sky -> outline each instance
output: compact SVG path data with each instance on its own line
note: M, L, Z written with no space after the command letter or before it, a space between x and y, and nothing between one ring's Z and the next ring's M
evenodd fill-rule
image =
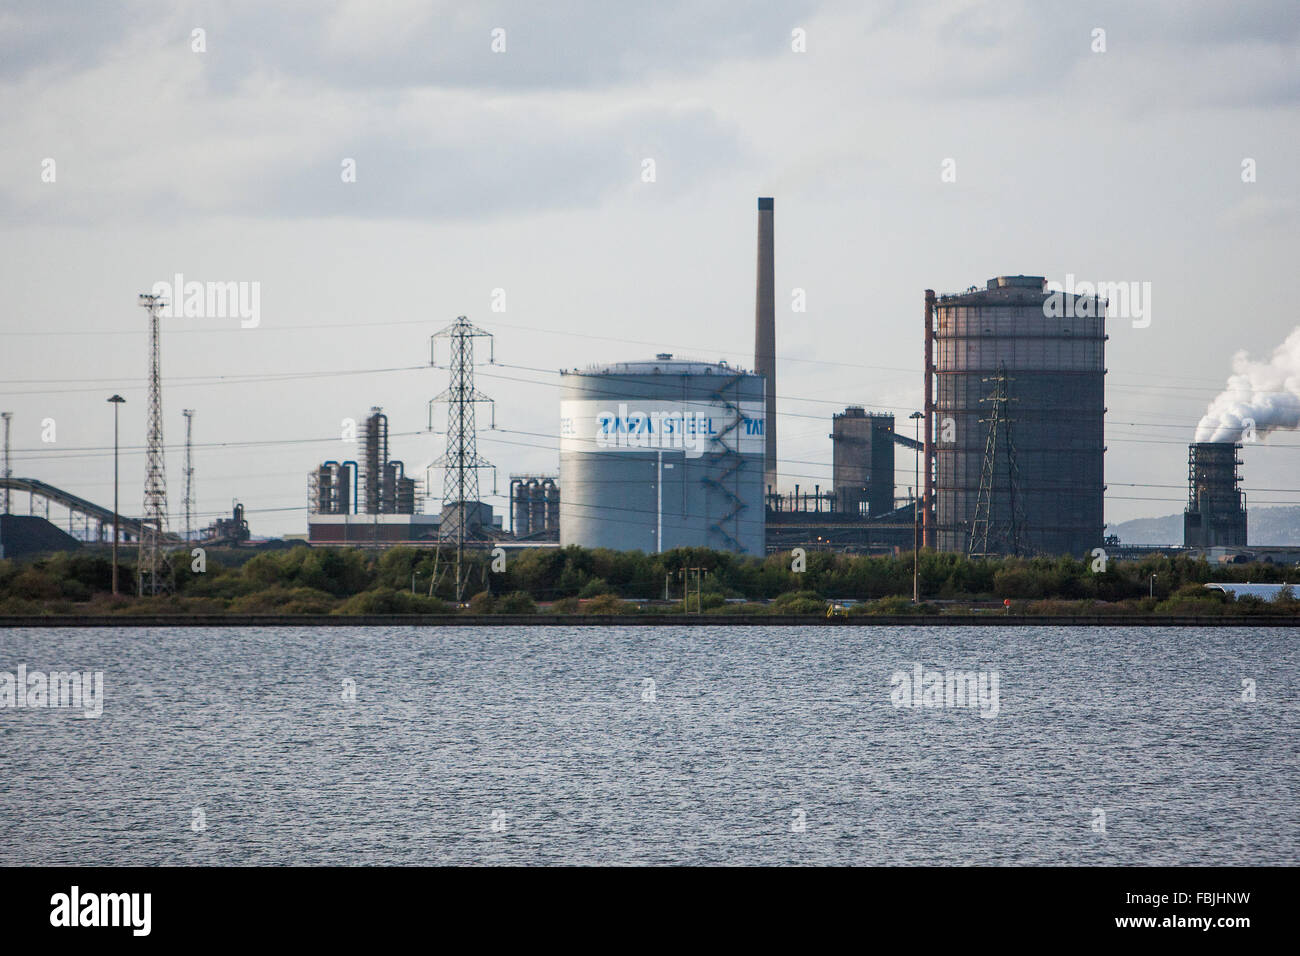
M61 0L4 0L0 23L0 410L12 411L12 472L112 504L112 393L122 393L122 511L138 514L143 494L148 320L136 297L161 281L236 282L258 291L257 323L234 316L173 316L162 320L163 409L171 526L180 527L185 409L193 409L196 525L243 501L254 536L305 533L307 474L320 461L358 457L340 425L380 405L390 419L392 453L418 478L444 448L426 407L449 377L430 363L430 336L461 315L494 334L494 364L477 367L477 387L495 399L495 428L478 436L503 496L511 473L557 470L558 369L668 353L752 367L756 196L775 197L779 437L786 487L830 481L830 414L854 403L906 417L921 401L923 291L956 292L1006 273L1150 285L1150 316L1107 323L1107 522L1179 512L1186 502L1187 442L1241 350L1265 359L1298 324L1289 294L1300 244L1300 8L1293 2L866 2L448 3L383 0L83 4ZM1300 502L1300 435L1283 430L1245 447L1244 484L1251 505ZM912 484L912 455L899 452L899 494Z

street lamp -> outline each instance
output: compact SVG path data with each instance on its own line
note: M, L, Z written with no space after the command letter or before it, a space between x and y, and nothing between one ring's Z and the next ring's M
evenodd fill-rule
M916 457L913 501L914 521L913 604L919 604L919 505L920 499L919 466L922 453L918 446ZM920 441L919 427L921 419L925 416L918 410L908 417L915 422L916 441L919 447Z
M125 403L125 399L116 394L106 400L114 406L114 518L112 554L112 595L117 596L119 592L118 563L119 519L118 478L118 439L119 429L118 424L120 404Z

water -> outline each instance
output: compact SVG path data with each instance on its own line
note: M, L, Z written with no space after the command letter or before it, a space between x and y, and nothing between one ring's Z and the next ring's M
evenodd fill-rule
M0 864L526 864L571 863L830 864L1295 864L1300 861L1298 629L655 627L359 628L0 630L0 670L102 670L104 714L95 721L61 709L0 710ZM970 708L898 708L891 701L891 675L915 664L998 672L999 713L989 720ZM1257 700L1242 702L1243 678L1257 681ZM348 679L355 681L356 701L342 699Z

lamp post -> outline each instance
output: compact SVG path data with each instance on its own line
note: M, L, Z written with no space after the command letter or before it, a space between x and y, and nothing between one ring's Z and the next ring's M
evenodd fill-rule
M113 405L114 415L114 508L112 558L112 595L117 596L119 592L118 561L119 520L118 477L119 468L118 461L119 408L126 400L119 395L115 394L106 400Z
M914 515L913 604L919 604L919 512L920 500L919 465L922 452L918 449L916 456L913 509ZM915 422L916 440L919 446L920 435L919 430L921 419L925 416L917 410L908 417Z

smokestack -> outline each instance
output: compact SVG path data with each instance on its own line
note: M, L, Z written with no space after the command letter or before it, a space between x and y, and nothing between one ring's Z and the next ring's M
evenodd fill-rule
M1240 487L1240 476L1237 466L1243 463L1238 455L1242 445L1230 442L1202 442L1189 445L1189 492L1188 505L1184 513L1184 546L1204 548L1219 546L1242 547L1247 546L1247 515Z
M777 493L777 436L775 340L774 233L773 221L774 199L769 197L759 197L758 202L757 270L755 329L755 371L766 378L765 411L765 463L764 480L765 492Z
M918 490L922 512L922 546L933 550L936 546L935 453L934 430L934 379L935 375L934 354L935 333L934 328L935 292L926 288L924 300L924 384L923 391L924 439L922 451L922 487Z

